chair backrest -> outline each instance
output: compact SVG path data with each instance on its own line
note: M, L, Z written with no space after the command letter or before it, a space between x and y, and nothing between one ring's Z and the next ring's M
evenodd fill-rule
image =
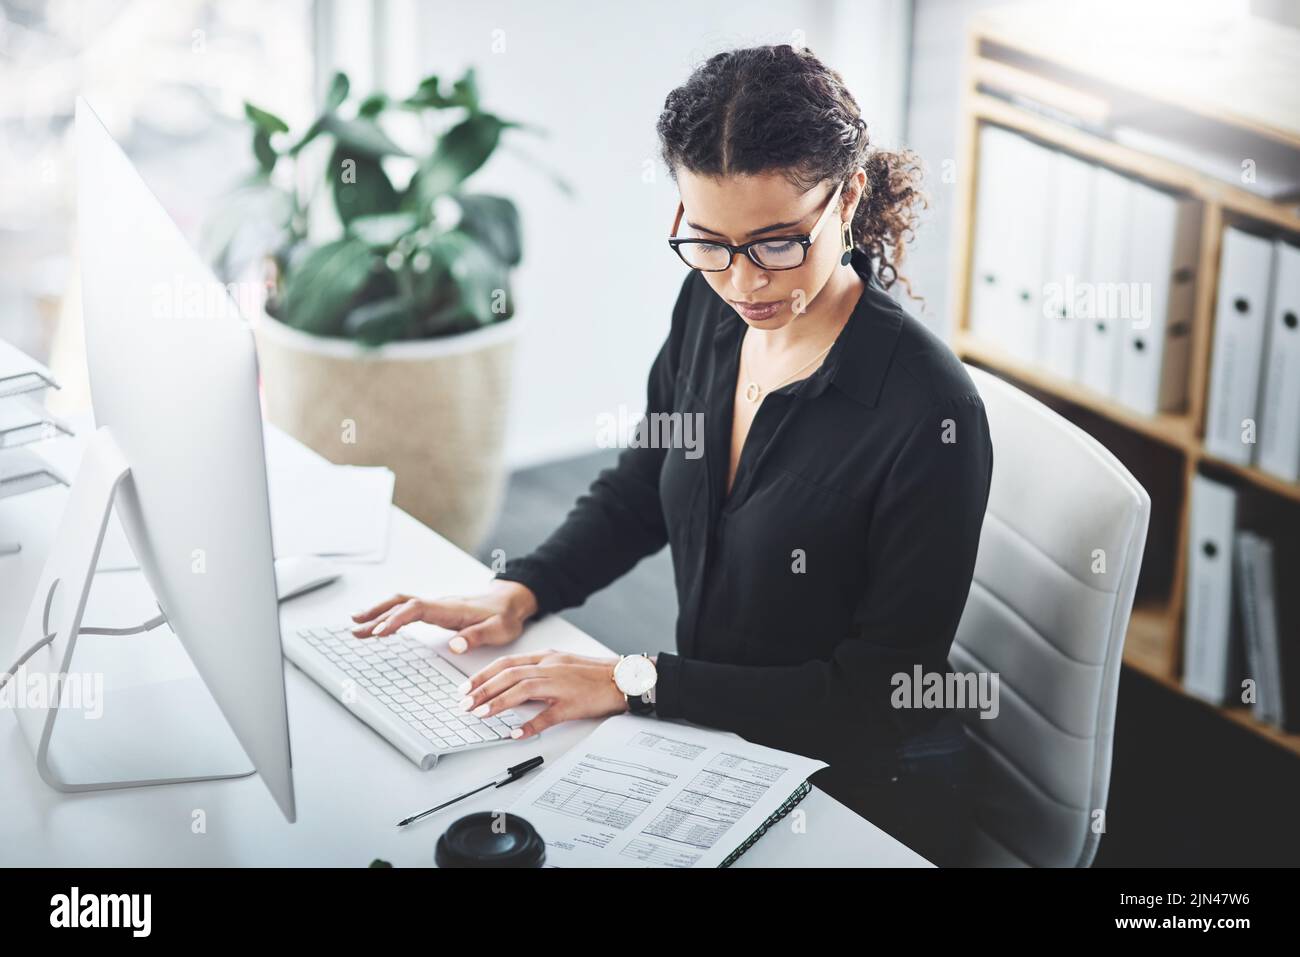
M972 586L950 657L955 670L998 673L999 706L996 718L969 717L976 769L976 832L971 864L987 866L1090 866L1103 831L1110 773L1116 701L1123 647L1144 549L1150 511L1150 497L1130 473L1100 442L1012 385L980 369L967 366L985 404L994 450L992 484Z

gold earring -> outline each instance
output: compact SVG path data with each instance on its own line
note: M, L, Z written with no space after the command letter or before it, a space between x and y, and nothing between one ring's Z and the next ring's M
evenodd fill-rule
M841 265L848 265L851 261L853 247L851 231L851 223L845 220L842 224L841 229L843 252L841 259Z

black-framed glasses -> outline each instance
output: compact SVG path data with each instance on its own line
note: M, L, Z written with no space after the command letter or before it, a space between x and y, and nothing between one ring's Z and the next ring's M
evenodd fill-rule
M691 268L703 271L717 272L729 269L737 254L744 254L761 269L773 271L796 269L804 263L809 248L816 239L835 206L842 189L841 183L835 189L811 231L807 234L769 237L738 245L732 245L714 240L691 238L681 238L676 236L684 211L684 206L680 201L668 242L680 258Z

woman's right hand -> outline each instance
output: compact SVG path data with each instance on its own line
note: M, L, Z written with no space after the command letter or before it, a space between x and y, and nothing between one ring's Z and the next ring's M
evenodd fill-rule
M358 638L376 637L391 634L409 622L420 621L456 631L447 644L458 655L474 647L506 645L521 636L526 620L536 613L538 606L535 595L525 585L494 578L482 594L425 600L401 594L396 595L365 611L352 616L357 625L352 632Z

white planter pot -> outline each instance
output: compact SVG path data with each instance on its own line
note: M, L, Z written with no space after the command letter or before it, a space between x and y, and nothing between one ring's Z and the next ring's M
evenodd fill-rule
M310 336L263 314L255 327L267 414L270 421L334 463L388 466L396 475L394 503L462 548L472 552L481 544L498 517L504 486L503 450L517 319L447 338L393 343L371 349L345 339Z

